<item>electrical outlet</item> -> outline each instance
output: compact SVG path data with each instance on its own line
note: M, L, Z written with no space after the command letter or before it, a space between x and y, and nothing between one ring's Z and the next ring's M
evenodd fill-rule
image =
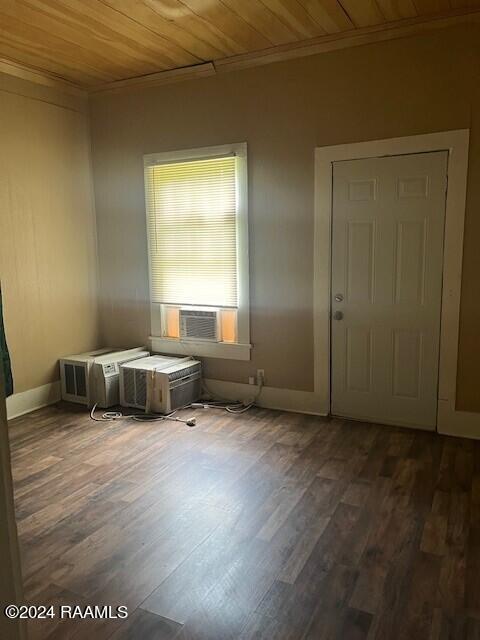
M257 372L257 385L264 385L265 381L265 371L262 369L258 369Z
M253 376L249 376L248 381L249 385L255 385L255 377Z

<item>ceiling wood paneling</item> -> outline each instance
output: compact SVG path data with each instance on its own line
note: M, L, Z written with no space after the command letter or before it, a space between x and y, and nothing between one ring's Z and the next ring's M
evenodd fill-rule
M302 4L296 0L262 0L264 7L276 15L294 31L297 40L314 37L326 33L320 25L308 12Z
M415 0L415 5L419 14L428 14L448 10L452 5L450 0ZM464 2L462 6L469 4L468 2Z
M307 11L327 33L333 33L354 28L353 22L340 3L335 0L300 0L300 3L304 6Z
M360 2L357 0L342 0L342 5L356 27L361 27L380 24L386 21L380 10L376 0L361 0Z
M387 21L393 21L418 16L414 0L377 0L377 3L382 14Z
M479 10L480 0L0 0L0 57L65 80L85 88L97 87L104 84L197 65L264 52L269 55L275 47L296 47L305 42L330 41L334 37L344 38L371 27L390 29L400 21L450 15L467 7Z

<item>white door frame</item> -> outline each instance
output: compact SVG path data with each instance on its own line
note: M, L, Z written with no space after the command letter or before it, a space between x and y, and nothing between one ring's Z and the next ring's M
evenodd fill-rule
M314 272L314 387L325 413L330 413L330 364L331 244L333 162L357 159L438 151L448 151L448 185L446 205L440 343L439 386L437 428L439 432L480 438L480 414L470 414L456 411L456 392L460 301L468 161L469 129L464 129L419 135L315 148Z

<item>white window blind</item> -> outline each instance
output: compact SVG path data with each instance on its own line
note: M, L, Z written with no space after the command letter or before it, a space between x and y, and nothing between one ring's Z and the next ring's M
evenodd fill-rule
M236 157L230 156L152 165L145 168L146 198L150 260L151 296L154 303L231 307L238 307L237 258L237 212Z

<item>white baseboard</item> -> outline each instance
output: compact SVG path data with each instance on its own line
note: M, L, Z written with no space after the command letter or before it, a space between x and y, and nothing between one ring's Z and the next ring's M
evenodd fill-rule
M328 414L323 405L322 398L313 392L277 388L265 386L262 390L259 400L257 401L257 405L265 408L296 412L324 416ZM244 400L254 397L258 387L242 383L229 382L212 379L205 379L205 382L211 392L217 396L231 400Z
M43 385L39 387L15 394L7 398L6 404L7 406L7 417L9 420L54 403L60 400L61 396L61 389L60 380L55 382Z
M446 400L439 400L438 409L438 419L437 430L440 434L475 439L480 439L480 413L460 411L452 409L452 403Z

